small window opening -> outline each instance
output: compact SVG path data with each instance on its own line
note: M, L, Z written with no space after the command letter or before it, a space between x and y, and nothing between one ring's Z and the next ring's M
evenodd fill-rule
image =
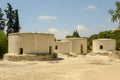
M58 48L58 46L55 46L56 51Z
M100 45L100 49L103 49L103 45Z

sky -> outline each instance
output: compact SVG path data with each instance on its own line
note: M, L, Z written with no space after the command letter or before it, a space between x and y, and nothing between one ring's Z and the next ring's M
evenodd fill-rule
M111 15L107 13L109 9L115 9L115 2L120 0L0 0L0 7L3 10L7 9L7 3L9 3L12 5L13 9L18 9L19 13L19 20L21 28L21 32L31 32L46 33L50 33L54 34L57 39L63 39L67 36L65 35L72 35L73 31L76 30L78 31L80 36L83 37L88 37L94 34L96 34L102 31L111 30L117 28L118 24L117 23L113 23L110 21Z

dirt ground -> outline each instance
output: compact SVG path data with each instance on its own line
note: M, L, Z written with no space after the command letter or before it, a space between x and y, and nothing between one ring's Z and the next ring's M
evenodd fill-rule
M52 61L26 61L16 62L4 61L0 61L0 80L120 80L120 60L118 59L111 59L105 56L89 56L91 55L83 56L73 57L69 57L65 55L59 54L59 57L60 59Z

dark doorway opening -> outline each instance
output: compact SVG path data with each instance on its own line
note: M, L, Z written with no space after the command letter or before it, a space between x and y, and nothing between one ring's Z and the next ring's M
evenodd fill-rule
M81 51L81 55L83 52L83 45L80 45L81 50L80 48Z
M20 48L19 50L19 54L22 55L23 53L23 48Z
M52 46L49 46L49 54L52 54Z

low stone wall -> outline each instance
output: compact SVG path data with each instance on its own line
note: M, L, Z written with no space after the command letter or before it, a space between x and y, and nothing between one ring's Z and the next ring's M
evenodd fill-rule
M113 51L115 52L111 52L113 53L109 55L109 58L113 58L120 59L120 51Z
M120 59L120 51L107 51L109 52L105 51L107 52L100 52L102 53L98 52L92 52L87 55L97 55L108 56L110 58Z
M30 61L37 61L48 60L52 60L58 57L57 53L49 54L33 55L29 55L27 54L21 55L9 54L10 53L4 55L4 60L11 61L25 61L23 60Z
M97 55L108 56L113 53L111 52L92 52L87 55Z

